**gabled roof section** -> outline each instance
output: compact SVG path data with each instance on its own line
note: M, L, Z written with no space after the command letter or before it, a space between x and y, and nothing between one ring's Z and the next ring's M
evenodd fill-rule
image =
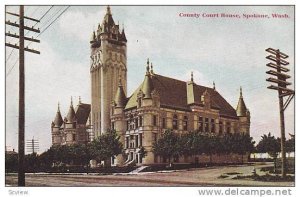
M76 107L75 112L77 120L77 124L86 124L88 120L90 113L91 109L91 105L89 104L79 103Z
M158 91L160 95L160 103L162 107L173 108L190 111L190 107L187 103L187 86L186 82L156 74L151 75L151 81L154 89ZM199 105L203 105L201 101L201 95L207 90L211 97L211 104L212 108L219 109L220 111L220 115L224 116L228 116L232 117L237 118L236 111L217 91L212 88L202 86L195 84L193 88L194 88L194 103L192 104ZM131 96L128 101L126 105L125 109L133 108L137 106L137 95L139 91L143 86L143 82Z

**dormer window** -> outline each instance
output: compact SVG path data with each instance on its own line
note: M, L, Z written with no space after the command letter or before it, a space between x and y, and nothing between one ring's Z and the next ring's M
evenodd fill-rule
M138 108L142 106L142 98L138 98Z

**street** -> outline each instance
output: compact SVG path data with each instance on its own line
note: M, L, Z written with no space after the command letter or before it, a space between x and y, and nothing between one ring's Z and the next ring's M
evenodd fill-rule
M76 187L109 186L294 186L294 182L268 182L245 180L240 179L236 180L227 178L219 178L220 175L227 173L241 173L245 176L250 174L255 166L245 165L242 166L234 166L214 167L193 169L176 171L166 172L156 172L132 174L116 174L112 175L80 174L48 174L44 173L30 174L26 174L26 186L72 186ZM17 186L17 174L10 174L6 176L6 186ZM257 164L255 167L260 174L259 168L269 166L273 164Z

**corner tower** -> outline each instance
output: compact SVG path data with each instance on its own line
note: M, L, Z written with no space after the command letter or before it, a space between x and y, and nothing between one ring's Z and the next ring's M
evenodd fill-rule
M250 134L250 121L251 115L250 117L250 112L247 108L244 101L242 93L242 88L240 88L240 95L238 103L236 110L237 115L239 118L239 124L240 132L243 133Z
M93 131L96 137L110 128L111 123L110 119L111 113L111 104L116 94L118 87L119 75L124 91L126 97L127 93L127 41L124 28L120 29L119 25L114 22L111 11L110 6L107 6L105 15L102 24L98 24L97 30L93 31L90 42L91 52L91 64L90 68L91 82L91 114Z

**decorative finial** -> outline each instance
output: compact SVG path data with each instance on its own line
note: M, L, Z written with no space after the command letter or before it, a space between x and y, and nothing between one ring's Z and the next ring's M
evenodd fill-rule
M243 97L242 92L242 87L240 85L240 97L242 98Z
M215 82L213 80L213 88L215 91Z
M57 112L60 112L60 103L58 101L58 107Z
M154 74L152 61L151 63L151 71L150 69L151 74Z
M73 100L71 95L71 106L73 106Z
M111 14L110 6L108 4L107 9L107 14Z
M149 58L147 58L147 65L146 68L148 74L149 72L149 68L150 70L149 65Z
M81 96L79 96L79 104L81 104Z
M191 71L191 81L194 82L193 73L193 71Z

